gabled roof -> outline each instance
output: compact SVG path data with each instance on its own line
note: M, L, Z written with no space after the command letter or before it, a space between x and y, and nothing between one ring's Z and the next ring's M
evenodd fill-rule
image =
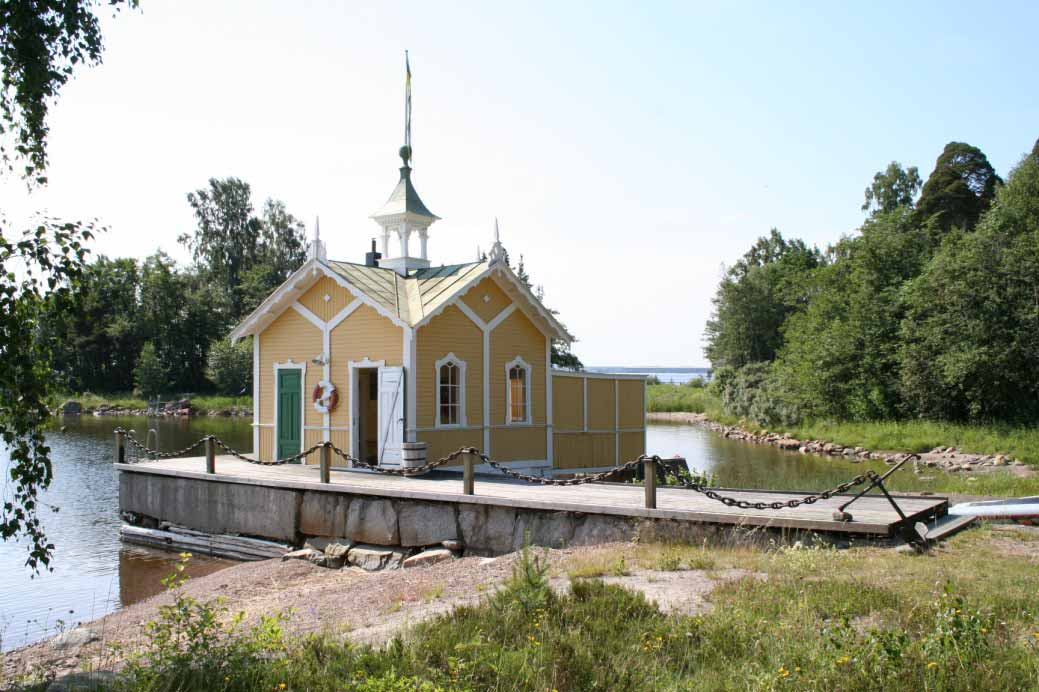
M502 261L485 261L419 269L404 277L390 269L346 262L311 259L296 271L255 310L232 331L231 338L235 340L260 332L295 301L323 275L331 277L361 301L401 326L412 328L420 327L486 277L493 276L505 292L540 329L555 338L571 342L573 338L551 313Z

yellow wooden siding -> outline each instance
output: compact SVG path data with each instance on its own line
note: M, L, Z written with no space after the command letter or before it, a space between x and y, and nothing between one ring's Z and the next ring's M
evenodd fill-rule
M460 359L466 362L466 420L468 425L483 425L483 335L481 330L455 306L449 306L416 332L417 428L431 428L435 426L437 405L436 380L436 361L453 352ZM475 445L482 447L481 441Z
M274 416L275 376L274 365L287 363L291 359L294 363L307 364L306 378L302 385L302 394L305 412L304 425L321 425L321 417L310 404L310 394L321 376L321 369L309 362L314 356L322 352L322 331L292 308L286 310L260 334L260 380L259 423L275 424Z
M328 277L323 277L299 298L299 302L323 322L328 322L341 311L353 300L353 296L344 288L332 279ZM329 301L324 299L327 294Z
M473 430L465 429L443 429L441 430L418 432L418 439L427 443L427 461L434 461L442 458L464 446L470 446L478 448L482 448L482 431L478 429ZM460 465L463 460L459 459L458 463L451 466Z
M349 361L362 361L366 357L373 361L384 360L387 366L399 366L403 364L403 338L402 329L367 305L361 305L331 331L330 338L330 381L337 386L340 397L338 407L331 415L331 427L350 427Z
M626 432L620 433L620 462L623 463L633 460L646 453L645 446L645 435L643 431L637 432Z
M491 440L492 458L498 461L536 461L545 460L547 455L547 438L544 426L514 426L516 427L492 428L491 433Z
M521 311L516 310L490 333L490 353L491 357L490 382L491 425L501 425L506 423L506 364L519 355L531 366L531 393L532 423L544 424L546 419L545 392L546 338ZM496 457L499 449L495 446L494 451Z
M314 445L322 443L324 440L323 430L319 429L315 430L311 429L305 429L303 437L303 447L301 451L308 449ZM320 461L320 451L316 450L305 458L304 463L311 465L318 465Z
M462 299L470 309L474 312L485 322L489 322L512 302L494 280L488 277L468 290Z
M553 467L560 469L606 467L614 465L616 461L616 439L614 433L555 433L553 444Z
M260 460L271 461L274 457L274 427L261 427L259 430L259 444L258 457Z
M584 425L583 398L583 378L553 375L552 385L553 399L553 421L554 429L558 431L574 431L583 430Z
M611 380L595 378L587 378L588 417L588 429L597 431L614 430L616 414L615 405L615 380Z
M620 429L626 429L643 428L645 424L645 404L644 400L645 386L642 380L619 380L620 402Z

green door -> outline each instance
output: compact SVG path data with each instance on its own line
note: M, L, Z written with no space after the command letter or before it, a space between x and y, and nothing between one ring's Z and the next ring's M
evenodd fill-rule
M277 419L277 458L281 459L301 452L302 423L301 418L301 372L297 369L278 370L277 385L278 410Z

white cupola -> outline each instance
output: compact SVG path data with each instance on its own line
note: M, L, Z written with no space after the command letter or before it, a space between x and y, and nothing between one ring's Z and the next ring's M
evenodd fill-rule
M370 217L382 228L382 257L380 266L392 269L402 276L407 276L409 271L430 267L427 251L428 229L439 218L427 209L419 197L411 181L411 79L410 64L406 55L405 124L405 142L399 151L402 162L399 181L385 204ZM396 235L396 247L391 249L390 234ZM417 240L418 254L413 256L413 244Z

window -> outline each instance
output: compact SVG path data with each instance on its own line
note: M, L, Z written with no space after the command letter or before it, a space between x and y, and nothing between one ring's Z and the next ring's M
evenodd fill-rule
M507 424L531 423L531 366L518 357L506 365L507 383Z
M451 353L435 363L436 371L437 403L436 422L436 427L459 426L465 425L465 379L466 363Z

